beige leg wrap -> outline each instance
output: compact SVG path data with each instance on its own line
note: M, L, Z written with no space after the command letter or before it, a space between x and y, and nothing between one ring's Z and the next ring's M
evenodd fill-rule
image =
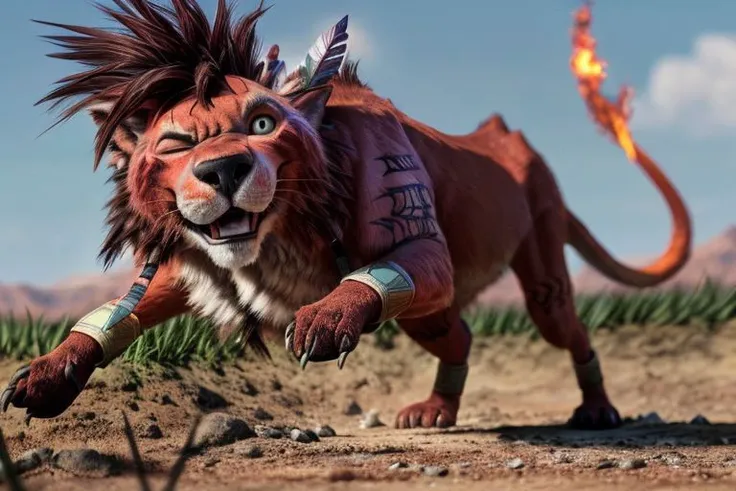
M440 362L438 366L436 377L433 389L435 392L440 394L455 395L462 394L469 370L468 364L460 365L450 365Z
M80 332L93 338L101 346L103 353L103 360L97 365L100 369L105 367L114 359L119 356L143 333L138 319L133 313L129 314L114 325L103 328L116 307L113 303L109 302L91 312L84 317L72 328L70 332Z
M600 386L603 381L602 373L599 360L595 351L594 350L591 360L583 364L578 364L574 363L574 368L578 384L581 389L595 388Z

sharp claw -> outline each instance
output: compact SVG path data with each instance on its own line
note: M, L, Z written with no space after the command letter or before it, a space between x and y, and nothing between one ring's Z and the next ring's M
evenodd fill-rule
M317 346L317 338L313 339L310 347L307 353L308 353L308 357L311 358L312 357Z
M16 386L19 381L23 378L27 377L29 374L31 369L30 365L25 365L16 371L9 381L7 386Z
M0 397L0 404L2 407L2 413L6 412L10 404L17 387L18 382L29 375L31 370L30 365L24 365L14 373L8 383L8 385Z
M5 389L0 397L0 403L2 406L2 410L4 414L9 406L13 395L16 389L15 385L9 386Z
M24 421L25 425L28 426L30 425L30 422L33 416L32 413L31 413L27 411L25 416Z
M345 335L342 339L341 341L340 350L342 352L346 352L351 351L351 340L349 336Z
M347 357L349 353L347 352L342 352L339 357L337 363L338 369L342 370L345 363Z
M75 365L73 362L67 362L65 369L65 377L74 384L77 389L77 391L81 393L83 391L84 387L79 381L74 373Z
M287 327L285 333L285 347L287 352L292 350L292 345L295 328L295 321L292 321Z
M305 369L308 362L309 354L305 352L302 356L300 360L300 365L302 370L304 370Z

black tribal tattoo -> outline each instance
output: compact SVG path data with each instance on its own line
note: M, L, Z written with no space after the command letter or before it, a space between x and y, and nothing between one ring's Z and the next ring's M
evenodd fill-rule
M539 305L546 314L550 314L554 307L562 307L570 290L568 283L562 279L553 277L546 279L538 284L532 293L531 299Z
M386 155L376 158L384 163L386 167L383 176L394 173L414 170L418 170L419 168L412 155L407 154L405 155Z
M375 225L382 226L393 234L393 248L406 242L418 239L429 239L436 240L438 233L438 225L432 213L432 207L429 190L426 186L418 183L390 188L376 199L390 198L393 203L390 216L371 222Z

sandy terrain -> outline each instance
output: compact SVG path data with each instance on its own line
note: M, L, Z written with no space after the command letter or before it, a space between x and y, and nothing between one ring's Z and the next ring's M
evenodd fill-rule
M432 360L402 338L392 351L377 351L368 336L340 373L334 363L308 366L304 372L274 344L274 363L247 360L224 370L141 370L139 388L129 367L115 365L95 375L87 388L67 414L54 420L33 420L29 428L22 425L22 412L12 408L0 421L13 457L31 448L47 446L57 450L89 447L130 460L122 429L121 408L126 411L137 433L155 420L164 437L138 439L157 490L164 484L163 476L184 441L198 403L213 406L216 398L201 394L200 386L221 395L228 405L220 410L242 417L250 424L287 425L309 428L325 423L333 426L339 436L311 443L255 437L205 451L188 462L179 490L405 490L422 489L507 490L579 489L594 490L736 489L736 423L736 371L736 324L712 334L696 328L624 329L614 334L600 333L596 338L611 395L625 417L655 411L668 422L687 421L702 413L713 424L691 425L674 423L649 426L629 422L623 429L598 433L569 431L557 425L565 421L579 400L567 356L541 343L518 338L476 340L473 353L471 373L457 429L396 431L388 426L361 430L358 417L343 414L348 401L355 400L365 410L375 408L390 426L398 409L427 395L434 370ZM132 472L127 467L116 477L79 476L42 467L25 478L30 489L59 490L138 489ZM427 476L415 466L442 466L449 472L444 476ZM0 379L5 381L18 362L0 362ZM633 469L620 468L620 462L642 459L647 466ZM256 419L255 410L260 407L274 417L272 421ZM244 456L255 444L264 452L259 459ZM389 470L396 462L409 465L405 469Z

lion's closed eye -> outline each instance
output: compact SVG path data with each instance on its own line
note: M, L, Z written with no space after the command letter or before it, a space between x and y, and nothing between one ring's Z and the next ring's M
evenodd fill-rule
M166 133L160 137L156 146L156 153L167 155L178 153L192 149L197 144L190 135L175 133Z

